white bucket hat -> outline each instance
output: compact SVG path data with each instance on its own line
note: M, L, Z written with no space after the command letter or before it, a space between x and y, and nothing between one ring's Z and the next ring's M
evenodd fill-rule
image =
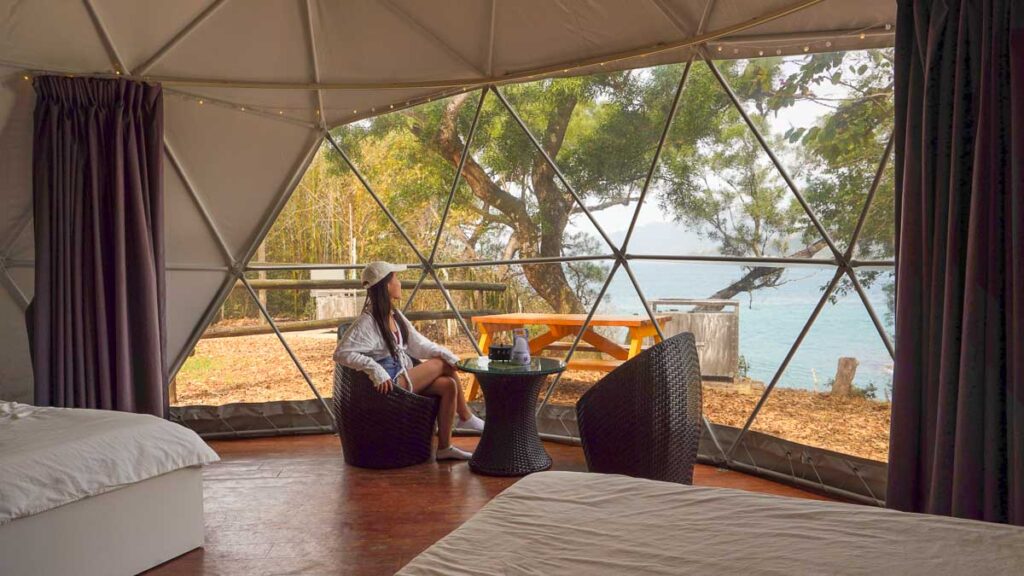
M407 270L407 266L403 264L393 264L383 261L375 261L367 265L363 270L361 276L361 281L364 288L370 287L376 284L393 272L399 272Z

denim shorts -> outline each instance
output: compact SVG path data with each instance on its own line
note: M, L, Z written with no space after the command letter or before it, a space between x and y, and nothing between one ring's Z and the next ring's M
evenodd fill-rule
M394 381L397 376L403 369L402 365L396 358L389 356L374 360L386 371L390 378Z

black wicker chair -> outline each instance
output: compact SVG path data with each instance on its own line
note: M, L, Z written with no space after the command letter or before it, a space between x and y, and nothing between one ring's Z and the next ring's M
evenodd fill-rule
M377 391L366 374L336 364L333 395L334 410L344 458L347 463L358 467L384 469L416 465L431 458L435 419L439 409L439 401L436 397L416 395L396 386L386 395Z
M580 435L588 467L592 472L611 473L687 484L691 483L702 426L701 383L699 363L694 336L687 332L667 339L622 364L591 387L575 405Z

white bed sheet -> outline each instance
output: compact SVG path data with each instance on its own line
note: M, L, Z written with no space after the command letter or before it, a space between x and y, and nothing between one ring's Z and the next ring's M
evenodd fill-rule
M0 401L0 525L82 499L190 466L207 464L219 460L217 454L190 429L153 416L101 410L46 408Z
M546 472L528 476L500 494L471 519L410 562L399 575L537 575L722 574L835 574L933 576L975 574L995 576L1024 574L1024 528L935 516L897 512L868 506L787 498L727 489L686 486L619 476L563 472Z

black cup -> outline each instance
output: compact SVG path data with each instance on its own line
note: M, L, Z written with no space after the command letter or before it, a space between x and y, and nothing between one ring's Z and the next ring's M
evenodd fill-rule
M511 352L512 348L511 345L497 344L489 346L488 358L493 361L509 361L511 357Z

